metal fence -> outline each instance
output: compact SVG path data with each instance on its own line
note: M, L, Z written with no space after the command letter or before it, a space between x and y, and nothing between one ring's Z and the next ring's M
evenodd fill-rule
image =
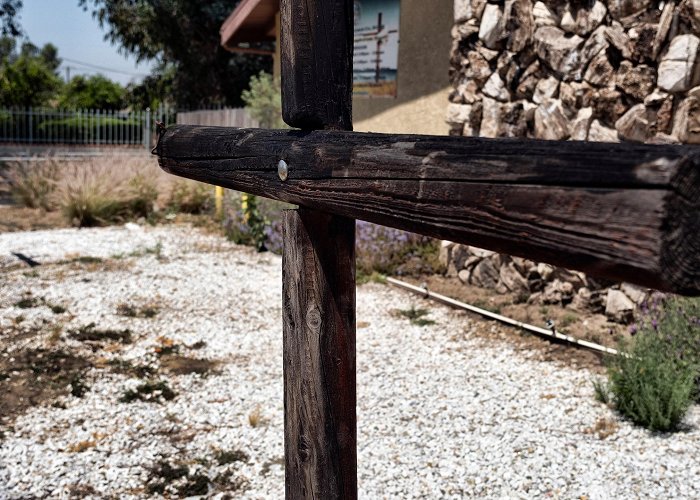
M175 112L161 108L154 113L149 109L137 111L128 111L85 109L74 110L43 108L20 109L16 108L0 108L0 143L32 144L118 145L151 147L154 122L158 120L168 124L175 121Z

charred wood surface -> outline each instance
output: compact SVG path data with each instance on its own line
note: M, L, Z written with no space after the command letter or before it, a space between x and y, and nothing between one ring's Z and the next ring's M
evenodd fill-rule
M283 131L177 126L163 133L156 149L163 169L174 174L337 214L588 272L592 275L685 294L700 294L700 150L694 147L371 134L334 131ZM283 182L277 174L280 159L288 164L288 178Z
M290 126L305 129L329 129L352 130L352 58L354 27L353 2L348 0L281 0L281 63L283 106L283 118Z
M285 419L286 497L290 499L353 499L357 498L356 467L355 293L355 220L311 210L300 209L283 211L284 246L283 265L283 290Z

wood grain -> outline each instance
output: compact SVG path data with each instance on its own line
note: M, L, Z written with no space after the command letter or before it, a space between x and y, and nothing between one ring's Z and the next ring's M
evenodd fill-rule
M355 220L311 210L284 210L283 217L284 380L285 415L286 499L353 499L357 497L356 472L355 303Z
M167 129L156 148L162 168L175 174L316 209L587 272L591 275L689 295L700 295L700 149L696 147L538 141L372 134L331 131L273 131L180 126ZM277 163L282 158L289 164L289 176L283 183L277 175Z
M283 118L288 125L302 129L329 129L352 130L352 59L354 27L353 0L281 0L281 61L283 108Z
M284 296L285 460L286 499L357 499L355 330L355 220L314 210L301 209L284 213L283 287ZM281 56L283 117L288 125L306 130L352 130L352 94L353 0L281 0Z

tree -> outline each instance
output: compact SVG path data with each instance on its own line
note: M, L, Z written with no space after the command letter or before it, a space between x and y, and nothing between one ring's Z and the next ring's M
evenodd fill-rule
M28 42L23 44L17 54L15 41L4 37L0 43L0 95L0 105L7 106L33 107L47 105L54 98L62 83L56 72L60 62L57 56L57 48L49 43L41 49Z
M175 66L162 64L154 69L153 73L145 78L139 83L130 83L127 87L127 93L126 100L128 105L136 109L142 109L149 108L154 111L162 104L168 107L175 106L172 89L175 75Z
M95 75L87 78L80 75L73 78L64 88L59 98L59 106L65 108L78 108L99 109L118 110L123 108L125 103L125 89L119 84L108 79L101 75Z
M262 72L257 76L252 77L250 83L250 90L243 91L242 98L252 117L257 120L261 128L276 129L287 128L282 118L281 90L279 80L275 80L269 73Z
M22 6L22 0L0 0L0 31L4 37L5 36L18 37L21 33L21 29L16 19L18 13Z
M220 46L219 29L238 1L224 0L79 0L79 4L86 9L93 8L93 14L102 26L107 29L107 39L120 45L123 51L135 55L137 60L158 59L163 68L174 67L171 88L176 104L181 107L190 108L213 104L241 106L241 92L246 88L251 77L262 71L271 69L271 60L267 57L229 53Z

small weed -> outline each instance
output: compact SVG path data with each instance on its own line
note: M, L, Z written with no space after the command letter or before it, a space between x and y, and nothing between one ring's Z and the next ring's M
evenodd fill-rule
M177 395L168 385L166 381L161 381L157 382L148 382L141 384L132 390L132 389L125 391L119 401L125 403L129 403L137 401L148 402L160 402L173 400Z
M167 485L179 479L186 477L189 472L189 467L182 465L172 465L164 461L161 461L152 469L146 488L149 494L163 494Z
M66 312L67 310L66 308L60 305L52 304L47 304L47 305L51 310L54 314L62 314Z
M100 258L101 257L87 256L80 256L75 258L70 261L71 263L88 264L99 264L104 262L104 259Z
M111 359L107 363L114 373L134 376L138 378L145 378L153 376L157 371L151 366L139 364L135 364L130 361L122 359Z
M154 348L154 352L159 356L164 356L178 354L180 351L180 344L175 343L175 341L167 337L162 336L157 339L159 344Z
M28 278L38 278L40 275L38 271L36 270L30 270L32 271L27 271L23 273L24 276Z
M243 451L239 450L235 450L229 451L219 450L215 455L215 459L219 465L224 465L233 463L238 462L247 462L249 458L248 454Z
M484 300L475 300L473 306L477 307L496 314L501 314L501 306Z
M66 452L73 453L81 453L86 451L97 446L97 442L93 440L85 440L69 446L66 448Z
M410 309L402 310L396 310L396 314L403 317L409 319L410 323L419 326L425 326L435 324L435 321L425 318L429 313L428 309L416 308L412 305Z
M358 285L365 284L370 283L370 282L382 284L386 284L386 276L376 271L373 271L369 274L366 273L361 269L357 271L356 281Z
M208 185L203 183L183 179L175 182L172 186L169 198L167 204L170 209L175 212L194 214L200 214L208 212L211 208L213 204L212 188Z
M248 416L249 425L254 428L258 427L262 423L263 419L262 417L260 405L258 405Z
M594 396L597 401L606 405L610 405L611 401L610 400L611 396L610 393L609 388L606 382L598 379L599 380L593 380Z
M564 328L573 324L579 320L578 316L572 313L566 313L560 320L560 328Z
M14 306L23 309L27 309L39 307L42 303L42 300L40 299L28 296L21 299L14 304Z
M14 325L17 326L24 322L26 318L24 315L18 315L12 319Z
M126 329L121 331L108 329L102 330L95 328L95 323L90 323L90 324L70 332L70 337L76 340L83 341L99 342L102 341L113 341L128 344L132 342L132 338L130 330Z
M76 374L71 380L70 383L71 391L71 395L75 397L80 398L84 395L89 391L89 387L84 383L80 374Z
M208 493L209 485L209 477L203 474L197 474L188 478L184 485L180 486L177 490L178 494L181 498L186 498L198 495L205 495Z
M162 252L163 246L161 242L157 242L155 246L146 248L144 251L147 254L155 255L159 261L162 257Z
M126 303L121 303L117 305L116 312L118 315L136 318L145 318L150 319L154 317L158 314L159 310L154 304L148 304L141 306L136 306Z
M280 465L283 469L285 464L285 460L282 456L277 458L266 462L262 465L261 469L260 474L264 476L268 474L269 474L270 470L273 465Z
M244 491L249 487L250 483L246 478L240 477L232 478L233 474L232 470L226 470L215 477L213 483L217 488L231 492L238 491ZM225 500L233 498L231 495L222 497L222 500Z
M188 345L189 349L198 350L203 348L206 347L207 343L204 341L200 340L189 346Z
M117 315L129 317L136 317L138 313L137 308L126 303L121 303L117 305L116 311Z
M161 362L161 366L174 375L183 375L195 373L198 374L203 375L207 374L215 368L218 364L217 362L204 359L191 358L191 357L175 355L162 355Z
M585 429L583 432L586 434L596 434L600 440L605 439L610 436L616 433L619 429L619 425L615 420L603 417L598 419L593 427Z

